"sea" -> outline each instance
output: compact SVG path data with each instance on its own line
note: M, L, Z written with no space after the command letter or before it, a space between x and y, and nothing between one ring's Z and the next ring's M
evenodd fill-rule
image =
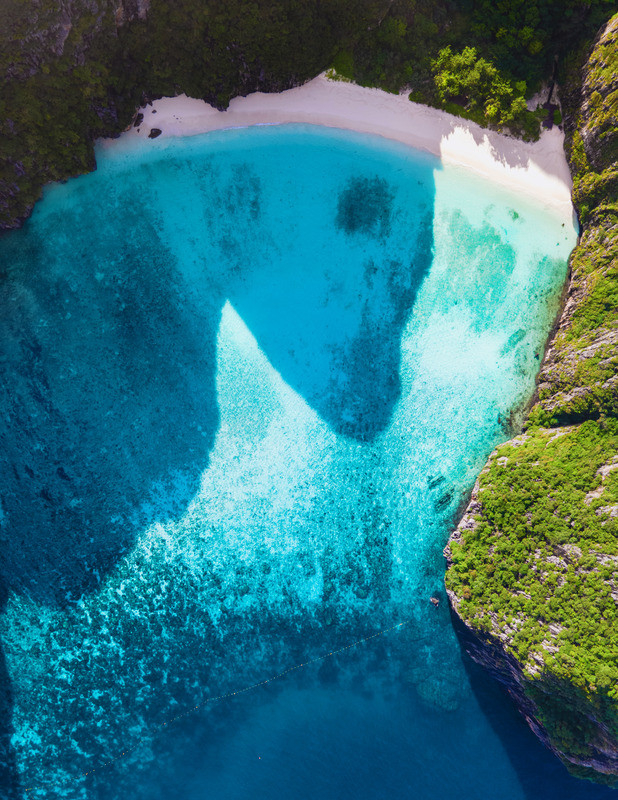
M505 692L463 653L454 632L444 588L444 547L489 452L519 429L557 312L577 231L570 217L433 156L381 138L305 124L229 130L183 138L125 139L97 148L97 171L48 188L23 228L0 237L0 644L0 797L70 800L455 800L601 800L617 794L574 777L533 735Z

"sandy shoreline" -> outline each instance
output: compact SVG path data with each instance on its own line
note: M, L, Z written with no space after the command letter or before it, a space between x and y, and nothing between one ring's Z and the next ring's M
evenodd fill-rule
M125 133L126 139L147 138L152 128L162 129L161 137L190 135L228 128L264 124L309 123L380 135L435 154L445 162L461 165L492 180L533 197L545 206L552 207L571 219L573 213L571 201L571 179L563 148L563 134L557 128L544 132L537 143L528 143L484 129L476 124L435 109L410 102L406 94L392 95L378 89L364 88L353 84L328 80L323 74L302 86L279 93L257 93L233 99L227 111L220 112L203 101L186 97L162 98L139 110L145 116L140 126Z

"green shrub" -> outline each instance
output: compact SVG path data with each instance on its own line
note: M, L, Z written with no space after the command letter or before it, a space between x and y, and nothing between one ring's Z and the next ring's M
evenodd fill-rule
M531 136L538 135L538 121L536 116L527 110L525 98L526 86L524 81L512 82L490 62L477 54L477 50L472 47L466 47L459 53L454 52L449 45L440 51L437 58L432 62L432 67L437 95L443 106L452 108L453 101L469 112L475 113L479 119L498 128L508 127L523 131L529 131Z

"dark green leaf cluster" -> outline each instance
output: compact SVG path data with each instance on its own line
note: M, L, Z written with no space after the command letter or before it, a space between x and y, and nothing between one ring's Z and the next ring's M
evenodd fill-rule
M584 38L592 38L615 10L614 0L594 0L590 3L583 0L509 0L500 3L493 0L475 0L469 4L472 8L472 30L477 37L486 43L485 52L500 68L518 79L526 80L529 85L535 85L546 75L555 56L561 58Z
M504 75L488 60L478 55L474 47L466 47L459 53L453 51L448 45L440 51L437 58L431 63L438 98L443 107L448 107L448 103L457 102L482 124L505 128L515 129L521 132L527 132L529 138L538 138L540 125L538 117L527 109L525 97L526 91L526 81L513 82Z

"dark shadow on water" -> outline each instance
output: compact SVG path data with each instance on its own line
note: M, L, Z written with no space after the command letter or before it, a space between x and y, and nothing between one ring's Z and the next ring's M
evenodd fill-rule
M0 304L0 579L9 589L50 607L64 608L95 589L134 544L137 533L151 523L180 515L197 491L220 420L215 392L215 343L223 298L204 295L198 305L186 299L175 261L136 202L97 206L98 197L84 195L82 204L65 217L61 210L2 239ZM12 697L4 657L0 663L0 768L0 799L17 797L14 756L10 745Z
M346 243L356 247L378 242L383 246L379 255L370 253L350 263L338 263L336 253L328 264L318 259L302 265L302 281L292 268L278 274L277 290L266 294L260 281L252 281L230 289L230 300L248 326L275 369L337 433L362 441L370 441L388 426L394 407L400 396L400 345L402 332L433 257L433 195L433 169L418 167L425 202L421 208L408 209L397 206L395 191L384 178L359 176L351 179L341 188L333 213L335 224ZM401 242L388 240L394 215L407 216L409 240L401 248ZM341 281L341 274L354 269L351 280Z
M10 589L28 594L38 602L61 606L96 588L106 573L132 545L137 531L156 520L179 515L196 492L219 423L215 390L215 339L220 313L220 298L205 298L197 309L182 300L182 287L175 277L175 263L136 208L122 207L122 221L76 211L76 219L51 219L46 226L31 226L3 241L11 272L0 288L0 403L3 425L0 435L0 478L2 489L2 540L0 575ZM62 224L66 232L64 239L49 227ZM54 247L46 248L45 238L54 232Z
M273 365L337 433L368 441L387 426L400 393L400 342L403 329L432 258L433 193L423 190L423 210L394 207L395 193L384 179L359 177L342 187L337 203L336 223L346 244L378 240L380 249L355 251L348 264L344 247L330 264L319 261L303 265L301 280L294 265L283 260L272 293L263 288L273 278L248 269L238 282L231 273L223 283L211 279L219 264L204 265L202 286L193 273L190 291L175 258L159 236L156 222L142 213L142 203L114 197L101 206L94 205L89 184L74 187L84 195L66 217L61 208L2 241L5 275L0 290L0 444L1 526L0 575L9 589L26 593L38 602L61 606L96 588L104 576L131 547L137 532L152 522L179 516L196 492L218 427L219 413L215 392L216 340L222 305L229 298ZM388 237L393 214L408 214L410 239L391 256ZM252 225L259 218L253 192L247 198L245 215ZM432 168L418 168L427 185L433 185Z
M335 431L362 441L372 439L387 425L400 393L400 338L432 256L433 191L404 258L364 259L345 291L330 293L338 269L348 270L347 263L314 264L301 282L293 279L293 263L282 277L275 304L264 306L259 277L240 288L214 289L205 272L203 285L184 285L175 256L166 249L155 220L143 214L144 198L98 197L87 184L73 184L83 201L66 215L61 207L0 240L0 270L0 577L7 589L59 609L94 591L134 544L138 532L155 521L179 517L198 490L220 421L215 386L217 332L223 303L229 297L273 365ZM341 236L385 239L393 216L391 191L378 178L344 186L339 201ZM0 663L0 746L8 748L0 784L8 800L16 784L14 758L9 746L12 700L4 658ZM331 298L324 327L313 330L312 304L318 296ZM253 197L247 212L251 220L258 214ZM427 168L426 181L433 187L432 169ZM338 324L343 315L349 321L347 330Z

